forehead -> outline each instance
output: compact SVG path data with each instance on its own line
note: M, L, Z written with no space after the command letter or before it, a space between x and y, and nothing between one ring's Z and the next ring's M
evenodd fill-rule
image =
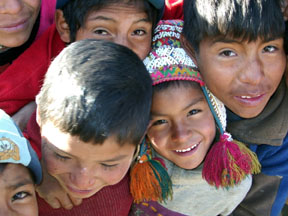
M32 181L32 176L31 176L28 168L20 164L18 164L8 163L5 167L5 168L1 170L0 175L1 176L0 179L10 184L11 182L11 184L16 181L27 179L28 179ZM1 165L2 167L2 164Z
M115 158L120 154L130 156L131 153L132 155L136 146L131 143L125 143L121 146L117 138L113 136L108 137L102 144L97 144L92 141L88 142L84 142L77 136L71 136L70 134L62 132L57 128L50 122L48 122L42 125L41 131L42 139L42 144L47 146L50 150L65 153L81 160L88 161L95 161L96 159L100 161L104 161L108 159Z
M139 19L139 16L143 18L148 18L148 15L143 7L137 7L132 5L118 4L109 4L111 5L104 6L99 9L91 9L87 15L86 17L86 21L88 21L93 18L99 16L103 16L103 18L107 16L110 17L116 17L117 19L117 21L121 21L124 17L125 18L129 17L130 20L132 18L130 17L137 16L133 19ZM120 15L124 14L127 16L122 16Z

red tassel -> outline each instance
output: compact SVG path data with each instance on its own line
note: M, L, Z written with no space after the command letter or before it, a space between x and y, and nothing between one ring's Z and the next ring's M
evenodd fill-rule
M229 140L229 135L225 134L220 136L220 141L214 144L206 156L202 173L203 178L210 184L216 186L217 188L222 187L228 187L233 186L243 180L247 175L260 172L260 165L258 161L257 156L253 153L243 144L237 141L236 143Z

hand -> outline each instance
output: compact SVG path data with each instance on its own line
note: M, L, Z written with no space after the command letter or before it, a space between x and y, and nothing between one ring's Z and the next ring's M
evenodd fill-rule
M55 178L49 174L45 168L45 166L41 166L43 167L43 177L42 181L40 185L36 186L36 192L37 190L39 196L45 200L52 208L56 209L62 207L66 209L71 209L75 206L79 205L82 203L82 199L76 198L71 197L61 186ZM41 163L43 164L42 160Z
M22 132L25 129L28 122L33 112L34 112L36 108L36 103L34 101L29 103L23 107L16 113L12 116L12 117L15 122L19 127Z

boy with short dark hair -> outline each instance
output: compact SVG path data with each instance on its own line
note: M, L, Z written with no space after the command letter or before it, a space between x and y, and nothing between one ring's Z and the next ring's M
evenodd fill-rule
M198 0L192 1L184 0L184 25L183 32L184 38L183 43L188 51L196 60L201 74L211 92L225 104L227 108L228 122L227 129L235 138L248 144L251 149L256 152L262 167L262 173L254 176L252 188L245 199L236 210L233 215L279 215L288 195L288 168L287 164L288 144L287 134L288 128L288 117L287 108L288 104L287 87L283 79L286 62L286 58L283 46L283 38L285 29L283 16L280 5L280 0L251 1L209 0Z
M162 16L165 4L164 0L88 0L57 0L57 8L55 16L55 22L26 52L9 67L5 73L8 76L2 79L3 84L0 79L1 90L4 93L0 95L0 105L8 114L12 114L30 102L33 102L42 84L43 78L51 62L67 44L79 40L89 38L109 40L128 47L138 54L141 59L145 58L151 47L151 40L154 27Z
M35 188L35 184L39 184L41 182L42 174L41 166L38 157L30 145L30 143L23 136L20 130L13 120L4 111L0 109L0 188L1 192L0 207L0 215L38 216L38 209Z
M129 180L127 174L149 122L150 107L152 98L152 81L144 65L137 55L126 47L108 41L85 39L71 44L60 53L51 64L45 77L44 83L37 98L37 121L41 129L42 145L37 143L37 148L42 149L43 173L43 181L38 191L41 195L45 195L54 208L60 208L59 203L66 208L72 208L71 203L78 205L69 211L62 209L52 210L43 200L39 200L39 209L40 215L79 215L83 214L88 215L128 215L132 201L129 189Z

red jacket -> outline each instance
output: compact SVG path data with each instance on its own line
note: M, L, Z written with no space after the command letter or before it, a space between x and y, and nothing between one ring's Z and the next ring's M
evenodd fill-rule
M28 103L35 100L35 97L39 91L45 74L48 68L51 61L65 46L64 42L61 40L59 35L54 24L52 26L36 41L20 56L15 60L13 62L5 71L0 74L0 108L10 115L12 115Z

